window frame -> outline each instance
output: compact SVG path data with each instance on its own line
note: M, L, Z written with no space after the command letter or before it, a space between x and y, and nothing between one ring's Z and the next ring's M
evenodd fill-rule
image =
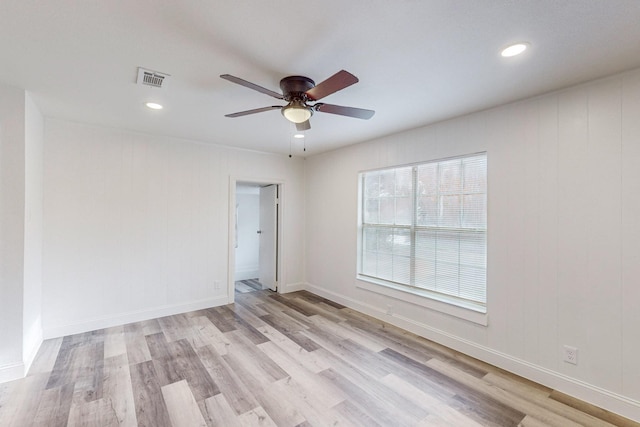
M420 162L362 171L358 172L358 206L357 267L357 287L422 306L483 325L488 325L487 305L488 235L488 226L485 220L484 228L472 227L454 227L423 225L418 225L418 213L417 202L420 195L417 187L418 171L419 166L481 156L484 156L487 165L485 171L486 186L484 194L485 198L484 213L488 216L488 157L486 151L457 156L436 159ZM469 235L479 232L484 240L484 286L485 302L474 301L416 286L415 276L416 272L416 236L420 231L450 231ZM387 224L375 223L365 223L365 214L366 192L365 183L366 175L373 172L394 171L407 167L411 167L411 221L409 225L391 223ZM365 231L375 228L386 229L393 233L394 229L407 230L410 237L410 251L409 284L398 283L392 280L384 279L364 273L365 243ZM463 210L461 206L459 212L460 216Z

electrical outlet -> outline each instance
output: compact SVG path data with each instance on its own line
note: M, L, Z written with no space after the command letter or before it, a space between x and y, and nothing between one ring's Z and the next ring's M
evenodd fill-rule
M220 282L218 281L214 281L214 290L219 290L220 288Z
M564 345L564 353L563 360L568 363L572 364L577 365L578 361L578 349L574 347L566 345Z
M388 315L392 315L393 310L392 309L392 305L387 305L387 307L386 314Z

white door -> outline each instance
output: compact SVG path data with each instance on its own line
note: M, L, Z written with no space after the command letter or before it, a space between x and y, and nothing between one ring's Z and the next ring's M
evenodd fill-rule
M277 185L271 185L260 188L260 228L258 232L260 236L259 251L259 280L264 289L277 290L277 226L278 214Z

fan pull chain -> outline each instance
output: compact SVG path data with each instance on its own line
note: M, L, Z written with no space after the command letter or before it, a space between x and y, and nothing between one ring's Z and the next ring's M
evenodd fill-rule
M297 130L297 126L296 128L293 124L291 124L291 128L290 139L289 144L290 142L289 151L289 155L290 159L292 157L293 145L294 139L302 139L303 147L303 152L306 152L306 136L307 136L306 132Z
M289 150L289 158L292 158L292 152L293 136L295 131L293 123L291 123L290 126L291 130L290 135L289 141L290 139Z

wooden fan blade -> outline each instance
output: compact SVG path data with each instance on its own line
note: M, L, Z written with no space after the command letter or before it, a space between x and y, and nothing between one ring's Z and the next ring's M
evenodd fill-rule
M301 123L296 123L296 130L299 131L303 131L308 130L311 128L309 120L306 121Z
M275 109L280 109L283 107L281 106L270 106L268 107L264 107L256 109L248 110L245 111L228 114L225 115L225 117L231 117L233 118L263 112Z
M362 119L370 119L375 113L375 111L371 110L349 107L342 106L330 104L321 103L314 106L314 110L321 112L351 117Z
M256 84L252 83L240 78L228 74L219 75L221 78L240 85L257 91L273 97L279 99L284 99L283 95L265 88Z
M306 92L307 97L311 100L316 101L338 91L358 82L358 78L345 70L341 70L332 76L317 85Z

